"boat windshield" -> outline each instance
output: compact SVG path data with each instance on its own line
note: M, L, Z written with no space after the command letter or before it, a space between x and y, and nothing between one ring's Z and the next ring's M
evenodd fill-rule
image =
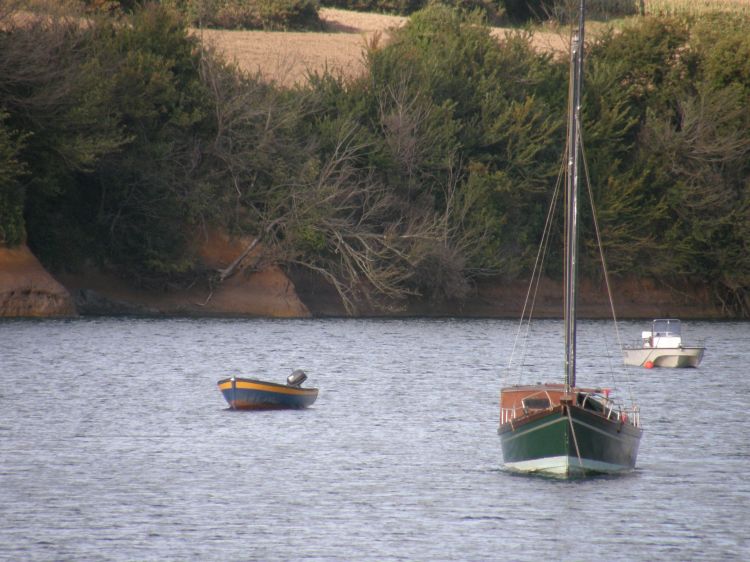
M678 336L680 335L681 327L680 320L674 319L658 319L653 321L653 326L652 331L653 335L659 337Z

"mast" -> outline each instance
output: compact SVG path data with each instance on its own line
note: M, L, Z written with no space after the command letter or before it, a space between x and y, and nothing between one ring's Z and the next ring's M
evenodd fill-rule
M576 328L578 225L577 221L578 201L580 146L580 118L583 65L583 57L585 9L585 0L580 0L578 29L573 32L571 37L567 151L568 156L565 201L565 293L564 297L565 343L565 385L567 390L576 385Z

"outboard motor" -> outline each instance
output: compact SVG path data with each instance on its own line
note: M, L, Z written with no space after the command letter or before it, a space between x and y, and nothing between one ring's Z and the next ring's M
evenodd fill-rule
M293 387L300 387L303 382L308 378L304 371L297 369L290 374L287 378L287 385Z

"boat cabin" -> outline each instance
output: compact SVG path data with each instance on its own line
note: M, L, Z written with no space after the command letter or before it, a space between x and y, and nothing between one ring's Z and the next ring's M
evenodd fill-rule
M610 399L608 390L588 388L574 388L571 393L566 393L564 384L549 384L507 387L502 389L500 400L500 424L510 423L517 418L552 409L566 402L575 404L585 409L605 415L609 418L616 407ZM619 415L619 407L617 409L616 415Z
M681 322L677 319L655 319L652 324L652 331L642 331L642 339L643 347L648 348L675 348L681 346Z

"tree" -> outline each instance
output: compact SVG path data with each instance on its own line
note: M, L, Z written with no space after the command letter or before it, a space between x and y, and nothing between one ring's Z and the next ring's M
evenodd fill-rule
M6 116L4 125L21 143L16 145L13 158L26 173L16 177L17 185L5 188L12 189L14 204L22 203L24 211L24 228L28 233L30 245L45 259L63 253L73 235L54 250L53 246L57 237L49 232L50 225L69 224L67 213L52 201L59 197L64 198L67 190L73 185L77 174L89 172L102 155L119 148L126 140L103 101L104 89L100 80L87 66L92 28L80 26L79 12L66 12L70 7L51 4L47 13L19 15L20 4L12 4L0 15L0 96ZM10 240L19 242L22 229L16 216L11 219L15 224Z
M9 129L4 123L8 113L0 112L0 245L14 246L22 242L25 238L23 215L24 192L22 182L26 169L25 163L18 158L23 147L24 137Z

